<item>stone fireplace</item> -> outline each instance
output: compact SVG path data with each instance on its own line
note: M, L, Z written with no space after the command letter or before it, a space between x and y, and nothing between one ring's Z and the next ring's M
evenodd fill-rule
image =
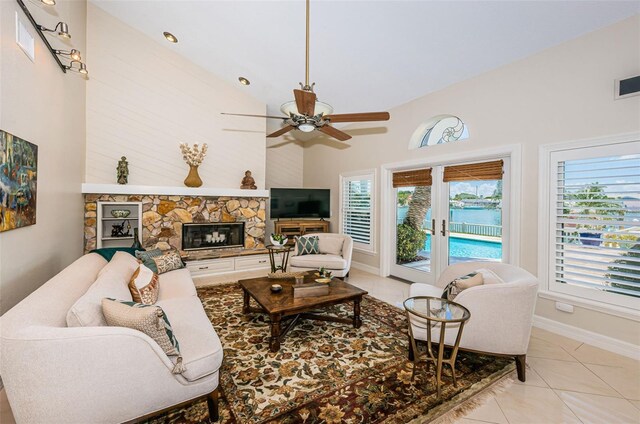
M97 201L106 202L142 202L142 215L141 242L146 249L157 247L165 249L172 248L183 251L183 229L187 224L230 223L242 223L244 239L238 245L243 244L245 249L264 248L266 209L266 197L197 196L95 194L85 194L84 247L85 254L96 247L97 225L96 219ZM210 246L214 249L219 246ZM211 231L213 241L213 231ZM205 234L205 244L207 239Z

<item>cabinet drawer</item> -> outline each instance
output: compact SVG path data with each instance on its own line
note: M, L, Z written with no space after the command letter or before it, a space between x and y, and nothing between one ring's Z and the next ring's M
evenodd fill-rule
M207 260L199 261L193 261L188 263L187 267L192 275L201 275L222 272L234 271L234 262L233 258L222 258L220 259Z
M254 255L256 256L240 257L235 259L235 270L241 270L269 268L270 264L268 255Z

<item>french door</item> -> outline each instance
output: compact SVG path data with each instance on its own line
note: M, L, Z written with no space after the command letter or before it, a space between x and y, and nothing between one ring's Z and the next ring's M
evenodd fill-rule
M392 171L391 195L386 198L391 199L390 212L391 246L388 259L390 275L411 281L433 283L444 268L451 264L468 261L508 261L509 179L509 158L491 161L445 164L409 170L396 170Z

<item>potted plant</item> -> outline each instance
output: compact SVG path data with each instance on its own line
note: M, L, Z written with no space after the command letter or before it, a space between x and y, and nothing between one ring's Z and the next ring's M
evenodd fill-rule
M270 240L273 245L278 247L282 247L287 243L288 239L286 235L282 234L271 233Z

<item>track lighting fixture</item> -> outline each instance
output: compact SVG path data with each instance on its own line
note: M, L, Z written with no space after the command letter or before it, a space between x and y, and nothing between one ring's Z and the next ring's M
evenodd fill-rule
M40 0L41 3L48 6L52 6L56 4L56 1L54 0Z
M75 49L71 49L70 51L60 50L55 50L55 53L60 56L67 56L71 58L72 60L76 61L80 61L82 60L80 51L79 51Z
M68 26L66 23L62 22L58 22L58 23L54 29L48 29L41 25L38 25L39 29L44 32L57 32L58 35L63 38L69 39L72 37L71 36L68 30Z
M88 71L85 64L82 62L78 60L73 60L69 63L70 64L65 66L65 70L70 70L78 72L84 75L88 75ZM74 63L78 63L79 64L78 69L74 68Z

